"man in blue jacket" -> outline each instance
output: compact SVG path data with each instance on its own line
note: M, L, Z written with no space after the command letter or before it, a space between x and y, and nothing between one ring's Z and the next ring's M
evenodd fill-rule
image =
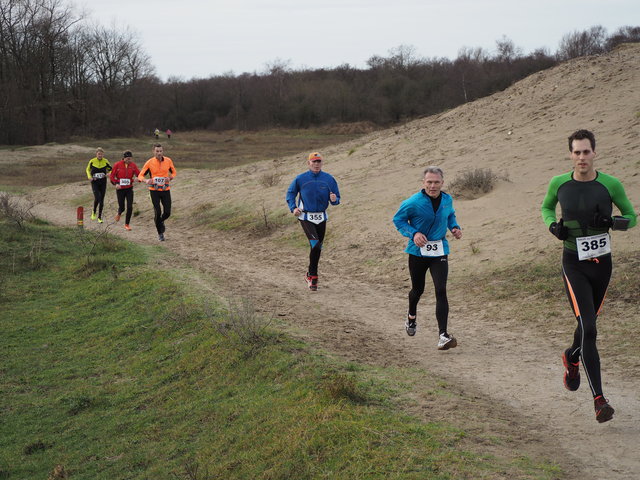
M436 314L439 330L438 350L446 350L457 346L457 340L447 332L448 313L449 309L446 288L448 272L448 261L449 245L445 237L448 229L456 239L462 238L462 231L456 220L452 197L441 190L444 183L442 170L437 167L429 167L424 170L423 181L423 189L404 201L393 218L394 225L401 234L409 239L405 252L409 254L409 269L412 285L409 295L409 305L405 327L408 336L415 336L417 326L416 321L417 305L424 291L426 273L429 269L434 284L436 299Z
M314 152L309 155L307 162L309 167L308 171L297 176L290 185L287 191L286 198L289 209L298 219L310 243L309 267L305 277L308 287L312 291L317 291L318 285L318 263L320 258L323 240L325 235L328 216L326 211L329 204L336 205L340 204L340 194L336 180L329 174L322 171L323 159L319 152Z

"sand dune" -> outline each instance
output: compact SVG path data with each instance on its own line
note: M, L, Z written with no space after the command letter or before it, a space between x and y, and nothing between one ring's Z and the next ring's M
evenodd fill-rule
M568 305L552 326L541 330L520 315L516 304L495 315L458 286L471 272L489 272L509 264L525 265L529 260L548 255L559 257L561 248L542 223L539 208L551 176L570 170L566 137L577 128L593 129L598 139L596 167L620 178L637 210L640 203L640 45L630 45L603 56L576 59L526 78L504 91L444 113L371 134L325 150L326 170L339 180L343 204L330 210L329 235L321 263L321 291L313 297L303 287L306 251L291 245L303 237L291 216L291 225L263 238L246 231L223 233L196 227L193 213L203 206L244 205L249 209L283 210L286 186L294 175L305 170L305 154L222 171L181 171L173 189L175 217L168 223L166 247L183 260L213 275L217 289L254 296L265 311L274 312L299 329L298 333L347 358L377 364L421 367L442 376L462 391L476 395L478 412L522 437L516 448L553 458L572 472L568 478L640 479L640 375L636 369L623 377L603 361L605 391L617 409L615 420L601 426L595 422L588 388L570 394L562 388L560 354L573 328ZM504 177L493 191L473 200L457 199L454 205L465 235L461 241L452 241L450 294L452 330L460 339L460 347L444 354L435 350L435 324L428 292L420 306L420 331L413 340L405 336L402 326L407 288L405 241L395 230L390 219L401 201L419 189L422 169L429 164L443 167L446 182L474 168L489 169ZM87 194L86 185L73 184L47 189L37 194L47 202L38 206L38 214L61 224L74 224L73 200ZM155 239L146 198L138 197L142 212L127 238L144 243ZM623 256L640 250L639 229L613 235L616 254ZM277 186L261 186L260 177L276 170L284 178ZM428 416L434 399L417 398L417 414ZM449 415L473 417L452 407ZM626 313L638 314L637 298ZM178 168L180 159L171 154Z

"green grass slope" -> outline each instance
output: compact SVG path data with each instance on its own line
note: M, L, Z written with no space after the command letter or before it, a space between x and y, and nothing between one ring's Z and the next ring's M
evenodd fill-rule
M132 245L111 236L32 223L21 229L0 220L0 364L0 479L190 479L436 479L559 478L563 474L551 464L520 457L500 458L472 450L465 431L441 422L426 422L402 412L400 400L411 386L402 382L408 373L338 364L278 332L275 325L256 315L247 301L225 302L205 297L173 270L162 267L162 249ZM426 379L419 387L441 396L437 381Z

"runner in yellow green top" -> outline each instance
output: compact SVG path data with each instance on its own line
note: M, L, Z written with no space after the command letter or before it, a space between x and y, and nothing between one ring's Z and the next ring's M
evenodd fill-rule
M603 395L599 354L596 345L596 320L604 301L612 270L610 230L625 230L636 225L637 217L620 181L595 169L596 143L594 134L587 130L578 130L568 138L573 171L552 178L541 208L543 220L553 235L563 241L563 278L569 300L578 324L575 332L572 346L563 352L562 359L565 370L564 385L570 391L578 390L580 383L579 363L582 362L594 400L596 419L601 423L610 420L615 411ZM560 202L561 218L556 219L556 206ZM613 204L619 209L621 215L613 215Z
M93 207L91 216L91 220L98 220L99 223L103 223L102 216L107 185L107 174L111 171L112 167L108 160L104 156L104 150L99 147L96 150L96 156L89 161L86 170L87 176L91 183L94 199Z
M139 180L149 185L149 191L154 210L154 218L159 240L164 242L165 220L169 218L171 214L171 203L170 184L177 174L171 158L164 156L162 144L155 144L153 150L154 156L145 163L138 176ZM150 178L146 179L144 178L148 174Z

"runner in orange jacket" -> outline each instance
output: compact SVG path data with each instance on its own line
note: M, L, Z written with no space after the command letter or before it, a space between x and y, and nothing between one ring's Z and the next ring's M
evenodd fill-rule
M176 171L172 159L163 155L163 148L161 144L155 144L153 150L154 156L145 163L138 176L139 180L149 185L149 191L154 210L154 218L159 240L164 242L165 220L169 218L171 213L171 203L170 184L176 176ZM149 178L145 180L145 174L149 174Z

